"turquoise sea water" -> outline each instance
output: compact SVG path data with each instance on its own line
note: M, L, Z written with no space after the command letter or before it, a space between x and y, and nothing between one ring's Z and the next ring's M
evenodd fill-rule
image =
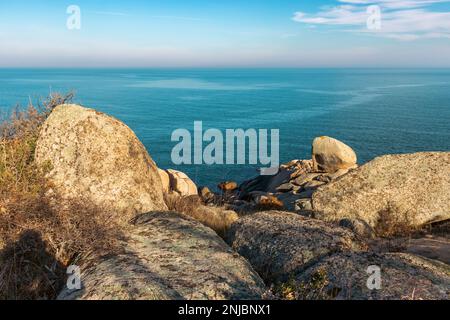
M321 135L329 135L341 140L353 147L362 163L382 154L427 151L450 151L450 70L426 69L379 70L371 69L149 69L142 70L114 69L0 69L0 109L5 112L18 103L26 105L30 99L34 101L52 91L64 92L72 90L76 92L75 102L97 109L119 118L134 130L158 165L163 168L173 168L185 171L200 185L213 185L222 180L241 180L255 175L255 167L247 165L208 166L204 165L174 166L170 160L171 149L176 143L171 141L171 131L184 127L192 132L194 120L202 120L204 129L251 128L280 129L280 161L295 159L310 158L310 145L313 138Z

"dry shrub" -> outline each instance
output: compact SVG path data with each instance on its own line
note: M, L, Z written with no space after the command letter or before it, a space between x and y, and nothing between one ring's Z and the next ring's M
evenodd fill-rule
M34 160L34 151L41 126L53 108L72 99L72 94L63 96L55 94L36 107L30 105L24 112L17 107L8 119L0 125L0 275L0 299L53 299L58 294L65 277L65 269L78 255L93 252L106 253L116 249L116 239L120 238L120 230L108 217L108 213L85 201L73 202L57 208L52 204L59 202L54 197L51 201L46 195L50 186L44 176L51 168L51 163L39 167Z
M272 288L272 293L275 298L283 300L327 300L334 299L339 293L340 289L332 287L328 288L330 282L326 269L319 269L309 276L308 281L297 281L294 276L291 276L288 281L274 285Z
M203 205L200 197L196 196L181 197L177 194L165 194L165 201L169 210L181 213L191 217L214 230L219 235L223 237L233 222L234 222L239 218L236 212L220 207Z
M389 202L385 209L381 210L379 213L377 223L374 229L376 234L381 237L406 236L413 233L418 230L411 224L407 214L399 216L397 208Z

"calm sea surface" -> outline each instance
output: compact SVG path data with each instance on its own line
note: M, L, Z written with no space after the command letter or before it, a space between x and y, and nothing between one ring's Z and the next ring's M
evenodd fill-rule
M426 69L381 70L369 69L187 69L84 69L0 69L0 110L6 112L17 103L26 105L30 99L35 101L51 92L76 91L75 102L110 114L122 120L134 130L158 165L163 168L173 168L185 171L200 185L213 185L222 180L241 180L255 175L255 166L244 165L209 166L205 165L175 166L171 163L171 150L176 143L171 141L172 130L183 128L193 131L194 120L202 120L204 129L253 128L280 129L280 161L295 159L310 158L310 143L315 136L328 135L341 140L353 147L362 163L382 154L427 151L450 151L450 70Z

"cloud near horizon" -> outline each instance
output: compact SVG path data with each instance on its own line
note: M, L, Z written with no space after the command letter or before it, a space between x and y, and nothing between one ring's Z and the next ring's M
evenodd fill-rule
M365 34L406 41L411 41L421 39L435 39L439 38L450 39L450 11L438 11L433 9L433 5L446 3L450 3L450 0L339 0L340 5L330 6L322 6L317 13L309 14L301 11L295 12L292 20L309 25L320 26L332 26L337 28L341 28L341 31ZM369 6L378 6L381 13L381 25L380 29L370 29L366 26L371 14L368 10Z

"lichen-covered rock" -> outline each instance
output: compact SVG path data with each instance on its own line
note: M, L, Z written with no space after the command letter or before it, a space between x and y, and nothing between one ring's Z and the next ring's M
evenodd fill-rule
M297 274L311 264L332 253L344 250L361 250L366 249L366 245L359 240L348 230L317 220L305 218L297 214L279 211L268 211L254 214L241 218L232 225L227 236L227 242L240 254L248 260L259 274L268 282L276 282L285 281L293 274Z
M264 283L245 260L229 248L212 230L193 220L177 213L169 212L155 213L138 216L130 228L127 242L123 244L123 252L101 258L93 257L83 263L81 274L82 286L81 290L63 289L58 298L63 300L82 299L100 300L113 299L133 299L146 300L171 299L260 299L265 290Z
M137 214L154 210L165 210L166 206L163 199L161 180L158 174L156 166L141 143L130 128L118 120L99 112L76 105L61 105L55 108L43 125L37 142L35 156L37 163L43 164L50 162L51 170L48 177L53 186L53 191L61 198L65 200L89 201L97 206L116 213L120 217L127 219Z
M382 224L388 224L392 227L405 225L415 227L429 222L450 219L450 152L426 152L422 153L395 155L386 155L375 159L357 169L351 171L337 180L319 188L313 195L313 208L316 212L316 217L328 221L337 221L344 218L362 219L375 229L379 229Z
M355 300L378 299L382 300L393 299L398 300L425 299L450 299L450 267L443 263L404 253L386 253L382 254L361 252L357 253L351 252L339 252L323 259L309 268L297 277L295 282L291 281L290 287L294 290L299 290L298 299L346 299ZM378 278L377 267L380 273ZM379 286L376 285L380 279Z
M357 157L352 148L338 140L330 137L323 136L321 137L315 138L312 144L312 151L313 167L315 171L323 171L333 173L339 170L344 169L355 168L357 165Z

